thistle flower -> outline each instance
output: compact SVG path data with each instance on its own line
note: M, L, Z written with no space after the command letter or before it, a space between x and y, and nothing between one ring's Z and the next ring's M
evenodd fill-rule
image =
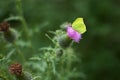
M68 25L66 32L67 32L68 37L72 39L76 42L79 42L81 38L81 34L85 33L86 31L86 27L83 21L83 18L78 18L71 24L73 25Z
M81 34L74 30L72 27L68 26L67 29L67 35L76 42L79 42L81 38Z
M10 73L14 74L18 76L20 76L22 73L22 65L18 63L16 63L9 66L11 67L9 69Z
M1 24L0 22L0 32L3 32L3 36L5 40L12 43L13 42L18 38L17 31L14 29L10 28L10 24L6 22L2 22Z
M17 80L32 80L32 75L30 73L26 72L25 73L22 69L22 65L18 63L13 63L15 64L10 65L9 70L9 72L15 75Z

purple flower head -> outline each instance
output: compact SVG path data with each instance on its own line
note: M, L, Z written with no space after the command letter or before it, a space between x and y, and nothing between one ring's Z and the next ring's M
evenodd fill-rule
M67 29L67 33L68 37L69 37L75 41L75 42L79 42L81 38L81 34L76 31L70 26L68 26Z

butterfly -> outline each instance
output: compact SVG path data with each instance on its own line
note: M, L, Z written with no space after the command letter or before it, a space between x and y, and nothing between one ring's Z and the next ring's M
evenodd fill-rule
M81 34L85 33L86 31L86 27L84 23L83 18L77 18L72 24L72 28Z

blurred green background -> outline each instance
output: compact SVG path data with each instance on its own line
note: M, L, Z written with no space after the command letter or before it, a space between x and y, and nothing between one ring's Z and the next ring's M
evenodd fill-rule
M51 44L51 43L44 35L46 32L54 30L59 29L59 26L63 23L67 21L70 22L74 21L77 17L83 17L86 25L87 27L87 32L83 35L83 39L81 40L79 44L74 44L74 47L78 54L82 59L82 64L78 64L78 67L80 67L82 72L86 73L86 80L120 80L120 0L22 0L23 9L24 15L29 27L34 30L34 27L39 27L39 32L34 36L33 37L33 41L36 40L34 43L35 46L47 46ZM7 18L11 15L15 16L17 14L15 6L15 0L0 0L0 22L1 22L6 18ZM19 23L15 24L11 26L20 29Z

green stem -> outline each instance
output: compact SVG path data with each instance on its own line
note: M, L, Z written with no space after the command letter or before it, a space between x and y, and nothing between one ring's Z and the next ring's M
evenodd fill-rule
M26 37L29 42L30 38L28 27L27 23L24 17L22 17L21 22L23 26L23 29L25 33Z
M23 29L25 33L26 39L30 42L30 46L29 46L33 52L34 50L34 49L32 45L31 38L29 34L29 31L27 23L24 17L22 8L22 4L21 0L16 0L16 6L18 13L21 18L21 22L23 26Z
M19 48L14 41L13 45L16 49L17 53L21 56L22 59L25 63L26 60L23 54Z
M69 47L73 47L72 46L74 42L72 39L72 42L71 42Z
M61 68L60 66L60 72L61 76L64 76L65 74L64 61L63 57L62 56L60 64ZM63 80L63 77L58 77L61 79L59 80Z
M66 54L67 60L67 71L65 72L69 72L71 70L72 60L71 61L72 57L72 54L70 53L71 54Z
M25 33L27 39L29 40L28 27L26 21L24 17L22 8L22 4L21 0L16 0L16 8L18 12L18 14L21 18L21 22L23 26L23 29Z
M47 75L47 79L51 80L51 63L50 62L46 62L48 63Z
M16 0L16 8L18 12L19 16L23 16L22 5L21 0Z
M26 32L26 37L29 42L30 42L30 46L29 46L33 52L34 49L32 45L31 38L29 34L28 26L26 21L24 17L22 17L21 22L23 26L25 34Z

